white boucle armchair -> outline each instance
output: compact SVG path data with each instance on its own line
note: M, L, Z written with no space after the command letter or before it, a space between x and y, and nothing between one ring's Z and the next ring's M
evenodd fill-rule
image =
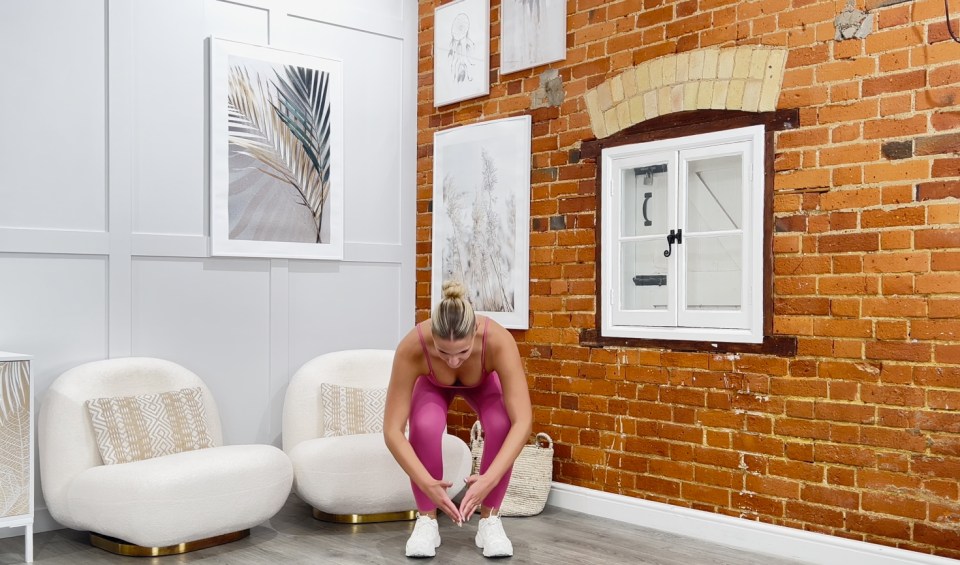
M84 364L65 372L48 388L39 410L38 439L42 491L52 517L67 528L91 532L91 544L116 553L141 556L180 553L231 541L249 535L249 529L274 516L288 498L292 482L292 465L284 452L270 445L222 445L222 433L217 406L209 390L197 375L176 363L152 358L118 358ZM199 386L209 441L214 446L129 462L104 465L85 401L98 398L150 395Z
M305 364L294 374L288 388L283 409L283 448L292 461L294 470L294 492L313 508L314 517L325 521L359 523L415 519L416 507L409 479L387 448L381 431L326 437L324 413L340 408L324 405L320 388L324 384L378 392L376 406L366 405L368 420L372 409L382 431L382 393L389 383L394 351L366 349L341 351L318 356ZM442 439L443 477L454 485L448 492L451 497L459 493L471 471L471 453L465 442L453 435L444 434Z

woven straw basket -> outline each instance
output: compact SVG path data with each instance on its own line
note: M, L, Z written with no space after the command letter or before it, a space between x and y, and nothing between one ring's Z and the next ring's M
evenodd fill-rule
M538 514L543 511L551 486L553 466L553 440L547 433L538 433L534 442L524 446L513 466L512 474L506 494L500 509L500 514L504 516L530 516ZM484 444L481 423L477 420L471 429L471 451L473 462L473 474L478 473Z

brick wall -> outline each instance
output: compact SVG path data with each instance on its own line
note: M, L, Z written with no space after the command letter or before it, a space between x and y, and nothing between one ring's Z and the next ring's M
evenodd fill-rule
M556 481L656 501L930 553L960 558L960 203L960 44L948 39L941 0L857 2L876 19L867 37L837 41L835 21L847 3L806 0L567 1L567 60L499 77L500 1L491 0L491 95L435 109L432 94L433 9L441 2L421 0L418 117L417 319L430 315L432 136L438 129L526 113L533 117L529 331L516 331L534 403L535 430L548 432L556 440ZM579 159L580 142L594 138L584 97L589 90L646 61L696 50L748 45L785 48L787 56L777 109L798 108L801 127L776 134L774 211L774 332L799 338L796 357L685 352L639 347L592 348L580 345L581 330L595 329L595 161ZM565 95L559 107L529 109L542 71L558 69ZM474 416L459 402L450 420L464 437Z

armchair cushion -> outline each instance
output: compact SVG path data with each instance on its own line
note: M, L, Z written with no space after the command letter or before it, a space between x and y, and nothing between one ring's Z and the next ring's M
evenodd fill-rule
M113 464L139 461L151 458L210 447L214 445L206 426L206 418L200 388L194 387L168 392L130 396L96 398L85 401L94 431L98 448L104 464Z
M386 388L360 388L321 383L320 388L320 401L323 413L324 430L323 437L332 437L370 433L381 433L383 429L383 416L386 394Z
M191 451L126 464L96 466L79 473L68 488L66 499L74 529L88 530L147 547L162 547L216 536L252 527L273 516L287 499L292 479L292 467L288 457L281 451L269 445L231 445Z

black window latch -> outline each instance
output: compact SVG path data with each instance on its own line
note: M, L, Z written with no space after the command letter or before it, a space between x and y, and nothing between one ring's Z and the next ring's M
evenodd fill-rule
M682 244L682 229L675 230L671 229L668 235L667 234L668 249L664 251L664 257L670 257L672 253L672 246L675 242L678 245Z

